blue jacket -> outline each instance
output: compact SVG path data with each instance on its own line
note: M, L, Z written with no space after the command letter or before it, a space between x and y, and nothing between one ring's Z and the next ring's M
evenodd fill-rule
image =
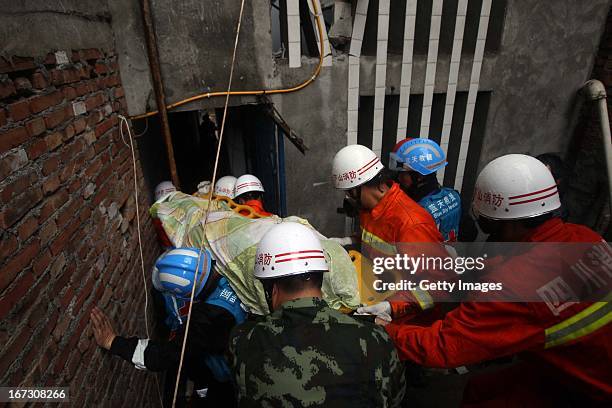
M445 242L456 242L459 234L459 227L461 219L461 199L457 191L446 187L442 187L421 199L418 203L431 214L441 234L443 235Z

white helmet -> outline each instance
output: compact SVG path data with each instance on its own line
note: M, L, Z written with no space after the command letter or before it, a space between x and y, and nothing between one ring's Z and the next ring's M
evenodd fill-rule
M495 220L508 220L530 218L545 214L558 209L561 205L556 183L551 173L543 163L531 156L520 154L510 154L500 157L488 163L480 173L476 182L473 203L473 209L476 215Z
M257 247L255 262L254 276L258 279L268 279L314 272L328 272L329 268L320 241L312 230L304 225L294 222L284 222L272 227L263 237Z
M380 160L373 151L366 147L361 145L356 144L347 146L338 151L333 160L332 169L332 178L335 188L342 190L348 190L360 186L374 178L384 167Z
M163 182L159 183L155 189L155 201L157 201L169 193L177 191L176 187L174 185L171 181L161 181Z
M214 188L214 194L218 196L224 196L233 199L234 197L234 189L237 179L233 176L223 176L216 181Z
M260 180L256 176L249 174L244 174L237 179L235 183L234 192L234 198L239 196L245 193L255 191L260 192L264 192L263 186Z

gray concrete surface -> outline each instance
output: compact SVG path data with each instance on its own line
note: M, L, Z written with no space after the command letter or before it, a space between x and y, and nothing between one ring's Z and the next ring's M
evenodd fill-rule
M1 55L8 56L40 57L57 50L65 50L89 48L104 48L108 50L114 48L113 35L110 24L111 14L107 5L106 1L86 0L50 0L46 1L24 0L17 1L5 0L0 0L0 33Z
M563 0L555 1L553 7L550 2L535 0L508 1L505 22L505 28L499 54L493 68L495 78L485 138L480 159L480 167L495 157L508 153L528 153L536 155L547 152L565 152L576 124L579 100L576 93L590 75L610 4L610 0L595 0L591 1Z

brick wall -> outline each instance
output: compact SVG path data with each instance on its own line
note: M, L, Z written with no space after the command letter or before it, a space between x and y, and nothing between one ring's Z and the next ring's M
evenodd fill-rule
M610 232L610 215L607 173L598 112L595 102L585 102L568 154L569 176L568 205L570 209L570 220L588 225L607 236L608 240L612 239ZM612 115L612 9L609 11L605 30L601 38L598 52L590 79L598 79L606 86L608 97L608 112Z
M0 223L2 244L0 251L0 384L7 386L69 386L74 406L149 406L158 401L152 375L134 369L132 365L107 355L96 346L89 323L89 312L96 303L111 316L120 333L144 336L144 299L138 253L131 153L120 139L118 113L127 112L115 54L95 49L67 51L69 63L58 66L54 52L42 58L13 57L9 61L0 57ZM139 165L140 206L145 265L148 271L159 250L147 211L149 205Z

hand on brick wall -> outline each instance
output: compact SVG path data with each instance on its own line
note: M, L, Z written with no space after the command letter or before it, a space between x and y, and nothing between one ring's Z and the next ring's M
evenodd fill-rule
M106 350L110 350L112 343L116 336L116 333L109 319L98 307L94 307L90 315L93 328L94 337L98 345Z

